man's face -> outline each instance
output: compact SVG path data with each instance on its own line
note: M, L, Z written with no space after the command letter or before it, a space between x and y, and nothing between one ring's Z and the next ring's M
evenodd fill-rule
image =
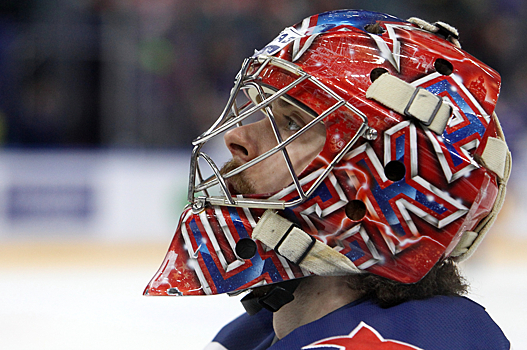
M292 179L282 152L278 152L244 171L240 174L227 179L231 191L239 194L269 193L277 191L292 183ZM256 122L238 127L227 132L224 137L225 142L232 155L232 160L226 164L222 172L224 173L257 157L278 144L270 122L268 118L264 118ZM321 151L325 143L326 131L323 123L317 123L286 147L289 156L296 174L300 173ZM283 141L296 133L313 119L313 115L281 99L270 105Z

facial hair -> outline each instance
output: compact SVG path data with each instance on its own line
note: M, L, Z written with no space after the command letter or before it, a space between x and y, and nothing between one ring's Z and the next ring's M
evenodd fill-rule
M233 195L236 194L254 194L255 192L254 185L247 177L243 172L240 173L226 179L225 180L231 191ZM224 164L220 170L220 174L223 175L235 169L241 165L240 163L232 159Z

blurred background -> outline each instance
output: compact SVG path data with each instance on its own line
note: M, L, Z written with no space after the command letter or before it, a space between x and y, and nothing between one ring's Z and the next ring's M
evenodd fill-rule
M272 40L282 29L318 12L350 7L385 12L404 18L415 16L433 22L440 20L459 28L463 48L501 73L504 84L497 109L515 161L505 207L483 246L463 268L472 286L470 297L482 303L518 349L527 348L525 293L527 289L527 205L520 199L527 197L525 136L527 132L527 66L523 60L527 53L527 2L520 0L365 1L323 0L1 0L0 5L0 338L2 349L148 349L162 346L174 349L202 349L222 325L243 311L237 299L224 296L183 299L142 297L142 291L161 263L185 201L191 139L205 130L221 111L243 59Z

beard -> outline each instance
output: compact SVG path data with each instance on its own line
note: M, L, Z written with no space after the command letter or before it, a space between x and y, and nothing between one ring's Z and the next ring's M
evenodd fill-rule
M254 194L256 191L253 183L249 180L244 172L242 172L231 177L224 179L232 195L241 194ZM241 165L238 161L232 159L224 164L220 170L220 174L223 175L235 169Z

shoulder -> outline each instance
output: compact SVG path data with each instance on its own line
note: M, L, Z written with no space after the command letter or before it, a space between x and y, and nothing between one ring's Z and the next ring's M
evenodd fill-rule
M272 326L272 313L263 310L254 316L242 315L224 327L215 338L213 345L206 350L257 350L264 349L275 350L314 349L320 350L353 349L368 344L391 345L386 349L461 350L471 349L490 350L510 350L510 344L500 329L481 305L463 297L452 297L438 296L428 299L411 301L389 308L382 308L368 300L362 300L345 306L313 322L298 328L287 336L270 347L274 334Z
M508 342L500 328L492 319L482 306L465 297L454 297L438 296L429 299L406 302L395 307L378 311L378 317L370 318L371 322L385 330L390 336L398 334L421 341L425 344L431 345L439 339L451 346L466 344L463 348L492 349L509 349Z
M346 306L312 323L299 328L276 344L282 343L282 347L276 347L276 350L283 349L325 349L324 345L330 350L339 344L344 349L357 347L365 342L373 342L398 344L398 349L455 350L468 349L509 350L510 344L500 329L480 305L466 298L460 297L445 297L440 296L427 299L411 301L389 308L384 309L367 300L359 303Z

